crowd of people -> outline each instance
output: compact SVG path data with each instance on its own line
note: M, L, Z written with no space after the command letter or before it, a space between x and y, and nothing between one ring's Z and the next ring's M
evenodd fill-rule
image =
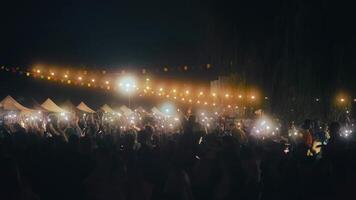
M246 199L256 200L279 199L348 199L356 196L353 190L356 179L356 151L351 132L345 137L338 122L332 122L327 125L320 125L307 119L300 127L292 123L289 127L277 126L273 128L279 132L269 131L267 135L256 137L256 132L261 133L254 125L248 125L243 121L229 121L228 124L219 123L208 131L206 126L196 116L182 117L179 127L170 132L160 130L154 120L147 120L133 126L122 128L121 124L109 123L104 120L97 120L93 117L74 117L69 120L62 120L54 115L48 117L44 126L40 122L25 126L19 122L1 123L0 128L0 199L8 200L17 199L31 200L52 199L79 199L164 200L215 200ZM265 131L271 128L267 125Z

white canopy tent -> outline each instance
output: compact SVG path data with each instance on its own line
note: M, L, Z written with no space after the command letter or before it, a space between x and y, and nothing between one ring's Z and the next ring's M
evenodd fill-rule
M34 99L32 99L32 106L34 110L42 112L46 112L46 110L42 107L40 103L39 103Z
M66 100L63 104L60 105L61 108L69 112L74 113L78 110L77 108L70 100Z
M144 113L147 111L142 107L140 106L135 109L136 112Z
M95 113L95 111L89 107L83 102L80 102L80 103L76 108L80 110L81 111L88 113Z
M36 110L28 108L24 106L19 103L9 95L3 99L0 103L1 107L3 110L14 111L18 111L22 113L31 113L36 112Z
M49 98L48 98L45 102L41 104L41 107L45 109L46 111L56 113L66 113L68 112L57 105Z
M165 116L165 114L161 112L158 108L154 107L151 109L152 113L153 113L157 115Z
M133 114L134 113L131 109L124 105L119 108L119 109L125 116L129 116Z
M114 111L109 105L105 104L99 109L101 110L108 113L114 113Z

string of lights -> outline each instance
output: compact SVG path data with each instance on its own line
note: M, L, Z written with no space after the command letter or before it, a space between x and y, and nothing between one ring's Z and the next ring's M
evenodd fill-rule
M241 107L246 109L245 106L257 106L262 100L266 101L270 99L266 96L260 99L256 92L246 91L235 92L225 91L211 92L209 87L195 87L187 84L167 82L155 80L144 71L140 76L136 77L125 71L122 71L118 73L108 73L106 70L96 71L66 69L40 66L36 66L30 69L23 69L19 67L8 67L2 66L0 70L27 76L32 78L55 82L68 85L78 86L96 89L100 89L110 91L120 91L125 94L130 93L130 97L136 95L142 97L164 99L180 103L203 106L222 106L228 108L233 108L237 109ZM356 98L346 98L347 95L340 95L336 98L339 104L345 104L352 101L356 103ZM321 98L315 98L315 102L320 102Z
M51 68L36 66L31 69L9 68L3 66L1 69L34 78L69 85L79 86L91 88L101 89L109 91L122 91L125 93L132 93L129 95L137 95L141 97L152 97L171 100L176 102L195 105L208 106L220 106L224 105L228 108L237 108L243 104L257 102L257 94L249 92L251 95L245 97L246 92L236 93L228 91L210 92L210 88L206 87L202 87L196 88L187 84L175 83L154 80L148 75L144 73L137 78L124 71L117 73L109 73L105 70L100 71L102 72L83 70L72 70L56 68Z

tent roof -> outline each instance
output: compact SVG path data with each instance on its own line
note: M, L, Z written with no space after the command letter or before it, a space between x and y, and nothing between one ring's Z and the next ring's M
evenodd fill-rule
M105 112L113 113L114 111L109 105L105 104L100 108L100 109Z
M89 107L83 102L80 102L80 103L76 108L84 112L89 113L95 113L95 111Z
M144 113L145 112L147 111L142 107L140 106L136 108L135 111Z
M41 104L42 108L44 108L46 111L51 112L59 113L68 112L57 105L49 98L45 101L45 102Z
M61 108L65 109L66 111L73 112L77 111L77 107L69 100L66 100L61 106Z
M125 116L128 116L132 114L133 112L131 109L124 105L119 108Z
M163 114L158 108L154 107L151 109L152 113L153 113L164 116L164 112Z
M34 99L32 99L31 103L32 101L32 105L33 109L40 111L47 111L43 108L42 108L41 104L40 104Z
M35 112L35 110L28 108L24 106L19 103L9 95L3 99L0 103L2 108L5 110L19 111L24 112Z

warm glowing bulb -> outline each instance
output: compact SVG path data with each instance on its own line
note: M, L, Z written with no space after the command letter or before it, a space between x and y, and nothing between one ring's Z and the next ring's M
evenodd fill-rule
M225 94L225 97L228 98L229 96L229 94Z
M106 83L108 86L109 82L110 81L105 81L105 85Z
M95 82L95 79L93 79L90 81Z
M51 75L54 76L56 74L53 72L51 72Z
M78 77L78 80L82 80L82 77Z
M241 99L242 97L242 95L240 95L237 97Z
M199 95L203 95L203 94L202 90L200 93L199 91Z
M189 90L186 90L185 93L188 94L189 94Z
M41 73L41 72L38 68L37 73Z
M212 96L215 97L216 97L216 93L212 93Z
M159 91L163 91L163 88L159 88Z
M343 98L341 98L340 101L343 102L346 100Z
M66 74L63 76L66 78L68 78L68 75Z
M251 96L251 99L255 99L255 96Z
M173 89L173 93L176 93L176 89Z

